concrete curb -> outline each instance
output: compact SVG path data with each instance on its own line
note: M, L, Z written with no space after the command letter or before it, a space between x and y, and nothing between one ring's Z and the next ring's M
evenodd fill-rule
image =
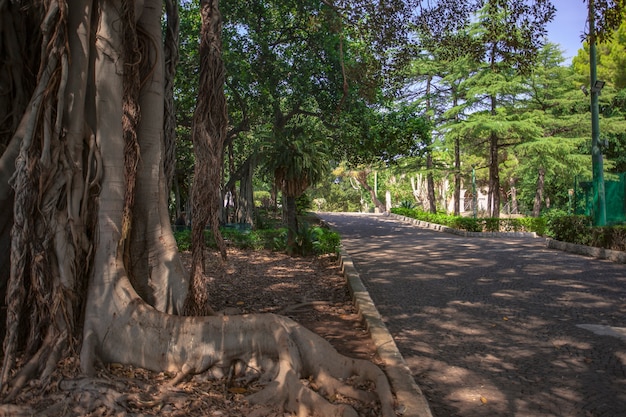
M397 400L396 410L404 417L433 417L427 401L422 392L415 382L408 366L403 358L362 281L351 259L343 248L340 253L340 262L354 302L359 313L365 323L379 355L385 365L385 370Z
M546 243L547 247L563 251L600 259L604 259L619 263L626 263L626 252L582 245L550 239L546 239Z

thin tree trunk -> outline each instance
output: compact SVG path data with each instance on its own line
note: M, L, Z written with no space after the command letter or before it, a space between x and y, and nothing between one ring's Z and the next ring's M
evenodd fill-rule
M378 199L375 190L369 185L367 181L368 171L360 171L356 174L355 178L360 185L368 192L375 207L382 213L384 213L386 209L385 205Z
M543 198L544 186L545 176L545 172L544 168L539 168L538 175L536 185L536 192L534 200L533 209L533 216L537 218L540 214Z
M491 217L498 218L500 213L500 189L499 172L498 159L499 149L497 136L493 134L490 141L490 162L489 171L490 177L489 181L490 185L489 193L490 205L489 205Z
M454 173L454 215L456 216L460 215L461 176L460 138L456 137L454 141ZM457 93L455 88L454 95L454 101L453 105L455 108L458 104L458 98ZM458 122L459 118L458 113L455 117L455 121Z
M437 212L436 198L435 193L435 188L434 179L432 171L433 167L433 162L432 155L430 149L429 149L427 157L427 186L429 205L429 211L433 214Z
M252 159L248 161L240 179L240 187L238 195L237 214L237 221L240 223L246 223L250 225L254 225L254 209L255 211L254 203L253 176L255 168L256 158L252 157Z
M433 167L432 146L431 139L426 145L426 150L427 154L426 158L427 174L427 187L429 210L433 214L437 212L434 180L432 171ZM432 76L429 76L427 80L426 89L426 110L427 118L430 119L431 107L431 98Z
M297 253L297 243L296 239L298 234L298 224L296 208L296 197L289 195L283 195L285 200L286 214L286 221L288 230L287 241L287 253L291 256Z
M511 213L514 214L519 214L519 210L517 196L517 190L515 186L515 180L514 178L510 178L509 183L510 183L511 201Z

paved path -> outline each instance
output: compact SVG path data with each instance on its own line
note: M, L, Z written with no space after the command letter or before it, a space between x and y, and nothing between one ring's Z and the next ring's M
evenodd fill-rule
M420 228L380 215L320 213L320 217L329 223L342 235L342 242L411 370L416 382L424 392L436 417L504 416L625 417L626 411L626 265L571 254L546 248L544 239L527 238L469 238Z

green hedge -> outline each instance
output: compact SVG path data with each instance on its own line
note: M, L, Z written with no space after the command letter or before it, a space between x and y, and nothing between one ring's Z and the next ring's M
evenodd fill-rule
M618 225L599 227L593 227L591 216L577 215L570 215L563 211L555 210L547 212L544 216L535 218L531 217L510 219L506 218L501 219L495 218L472 218L429 213L414 209L404 208L392 208L392 213L471 232L493 232L497 231L510 232L534 232L542 236L547 236L560 241L609 249L626 251L626 225Z
M542 218L477 218L458 216L453 216L441 213L434 214L416 209L404 208L392 208L392 213L409 217L428 222L442 225L461 230L472 232L535 232L541 235L545 234L546 224L546 220Z

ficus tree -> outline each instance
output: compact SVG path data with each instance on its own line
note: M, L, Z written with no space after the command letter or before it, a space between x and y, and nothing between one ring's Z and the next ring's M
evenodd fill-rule
M1 263L10 273L3 276L8 302L1 381L2 401L12 402L26 384L37 378L45 386L59 359L80 351L80 366L85 376L93 376L100 363L121 363L185 376L244 363L249 376L262 378L265 388L248 398L252 402L274 403L289 411L310 414L357 416L349 406L332 404L300 381L309 378L331 395L338 393L380 403L381 416L394 417L394 400L385 374L371 362L346 358L335 351L329 343L289 319L275 315L211 316L181 316L189 280L179 257L169 221L164 163L164 122L165 82L161 1L82 0L69 5L63 1L0 3L1 15L13 24L0 27L2 46L29 53L15 55L16 61L2 61L2 72L12 75L7 104L0 111L10 130L2 132L0 198L14 209L2 221L2 245L11 249L0 255ZM197 137L206 147L223 134L223 109L218 96L203 104L201 95L198 108L207 112L196 117L194 129L203 130ZM209 0L201 2L203 25L213 43L219 27L217 1ZM221 70L212 50L201 52L209 76L199 89L220 96L213 88ZM107 395L78 405L86 416L102 403L116 411L115 396ZM375 384L375 395L346 385L342 380L354 375ZM193 218L203 222L205 213Z

